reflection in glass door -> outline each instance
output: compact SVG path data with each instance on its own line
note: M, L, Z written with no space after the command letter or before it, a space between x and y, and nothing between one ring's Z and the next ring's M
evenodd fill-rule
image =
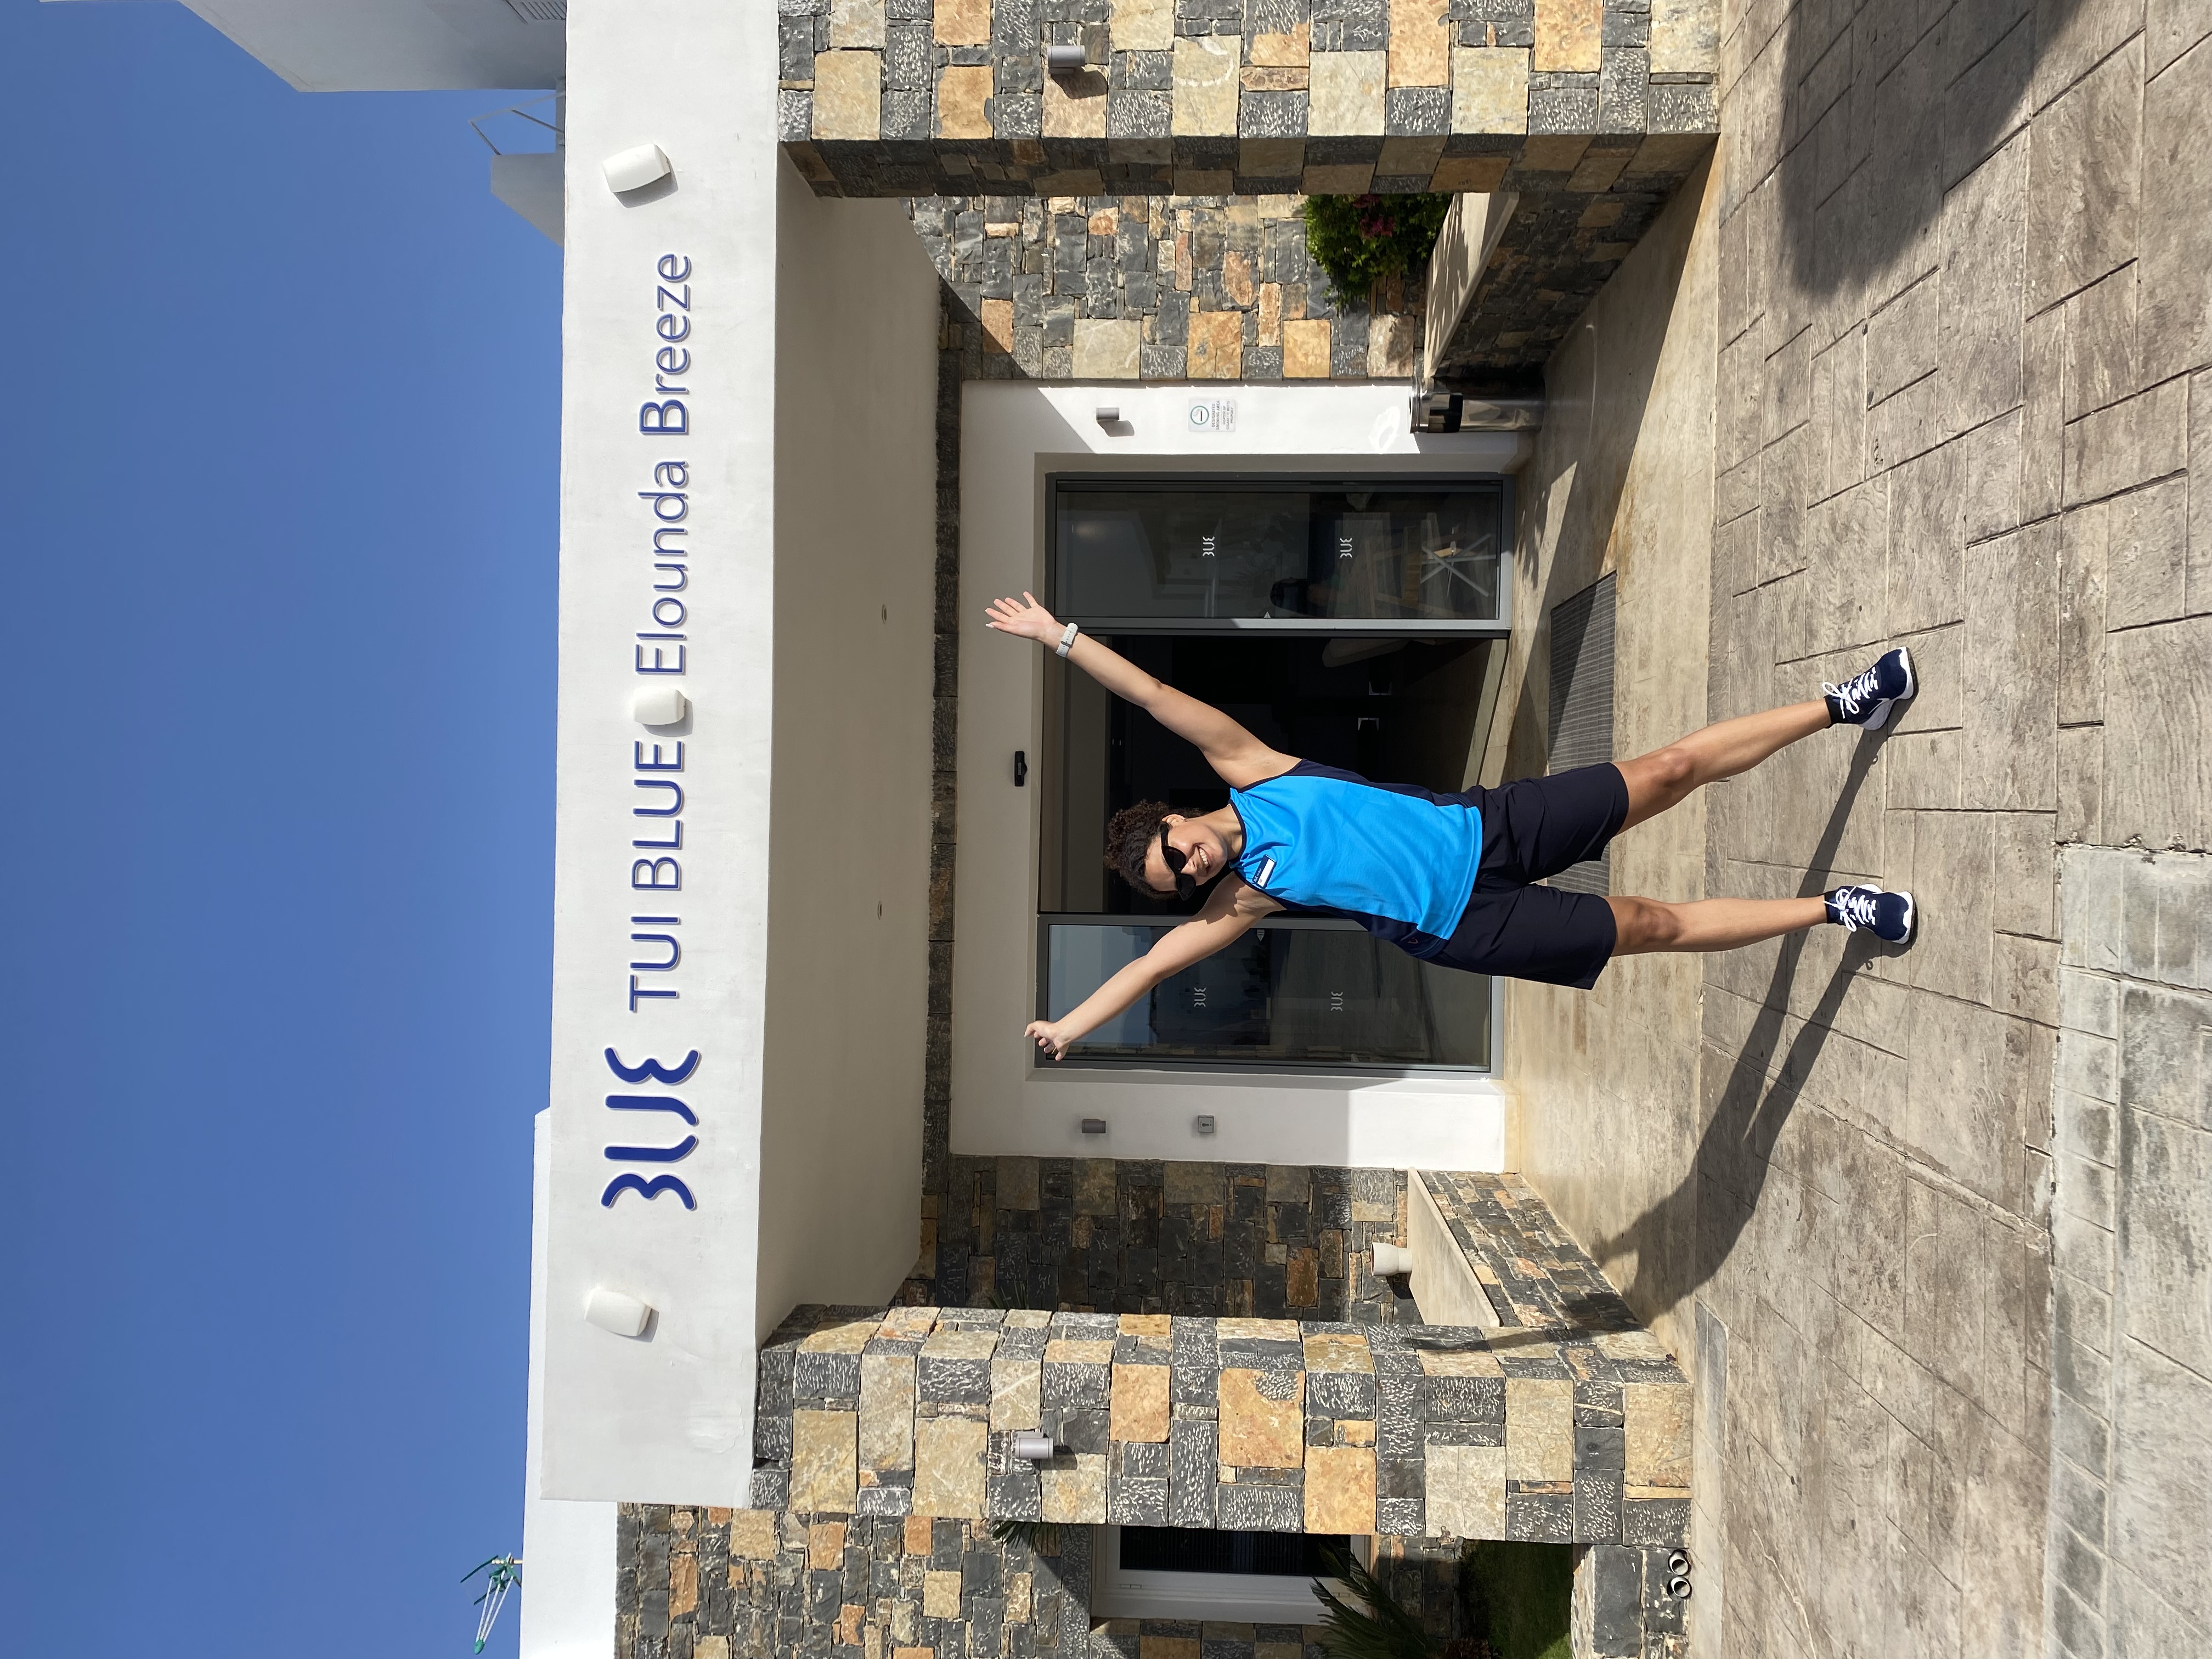
M1322 918L1281 917L1251 930L1225 950L1160 984L1149 995L1073 1047L1070 1060L1243 1065L1273 1069L1433 1066L1487 1070L1492 1064L1492 984L1490 978L1422 963L1349 922ZM1091 916L1042 917L1043 1018L1060 1018L1121 967L1146 952L1174 921L1115 923Z
M1228 713L1273 748L1376 779L1453 793L1477 781L1505 648L1507 483L1501 478L1129 478L1089 474L1048 479L1048 605L1150 672ZM1173 980L1071 1050L1072 1063L1244 1066L1276 1069L1491 1067L1495 1034L1492 981L1420 963L1347 921L1285 916ZM1145 799L1195 815L1223 805L1228 791L1195 750L1065 664L1048 661L1038 1002L1041 1017L1059 1018L1198 906L1134 892L1104 871L1104 826L1115 811Z
M1064 478L1053 480L1051 584L1056 613L1097 629L1120 625L1170 629L1324 623L1364 633L1383 624L1498 623L1504 620L1501 570L1505 502L1502 480L1432 483L1395 478L1322 483Z

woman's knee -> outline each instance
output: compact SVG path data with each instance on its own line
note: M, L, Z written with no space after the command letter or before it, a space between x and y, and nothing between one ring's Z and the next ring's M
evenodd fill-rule
M1648 757L1656 781L1670 793L1678 796L1687 793L1698 782L1697 762L1691 751L1680 744L1674 744L1654 752Z
M1682 923L1675 906L1639 896L1613 896L1607 901L1613 911L1616 928L1615 954L1627 954L1674 949L1681 936Z

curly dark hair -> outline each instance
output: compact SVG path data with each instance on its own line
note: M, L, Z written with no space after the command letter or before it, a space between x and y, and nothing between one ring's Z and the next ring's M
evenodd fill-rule
M1171 808L1158 801L1142 801L1119 811L1109 821L1106 832L1103 863L1135 890L1156 897L1160 896L1147 881L1146 863L1150 848L1158 836L1162 820Z

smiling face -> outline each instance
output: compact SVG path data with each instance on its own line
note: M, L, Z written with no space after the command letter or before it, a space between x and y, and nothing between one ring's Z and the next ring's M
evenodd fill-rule
M1166 845L1183 855L1183 873L1201 887L1229 867L1232 857L1220 834L1203 819L1190 819L1176 814L1168 814L1160 820L1165 829ZM1147 853L1145 868L1147 887L1161 897L1174 897L1176 894L1176 872L1171 870L1157 836Z

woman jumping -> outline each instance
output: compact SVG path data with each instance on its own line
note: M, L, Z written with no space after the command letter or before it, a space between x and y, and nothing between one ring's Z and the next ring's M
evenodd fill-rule
M1194 918L1175 927L1060 1019L1030 1023L1027 1033L1056 1060L1071 1045L1176 973L1218 951L1269 915L1284 911L1350 918L1419 959L1467 970L1589 989L1613 957L1650 951L1717 952L1827 923L1904 945L1915 928L1912 895L1863 885L1844 885L1820 896L1777 900L1718 898L1677 903L1637 896L1602 897L1534 884L1601 853L1613 836L1681 802L1695 787L1743 773L1789 744L1838 723L1874 730L1917 690L1908 651L1897 648L1821 698L1717 723L1638 758L1444 795L1413 786L1383 784L1271 750L1224 713L1166 685L1070 623L1064 627L1027 593L989 606L990 628L1046 645L1200 750L1231 792L1226 806L1192 817L1146 801L1116 812L1107 829L1107 865L1137 890L1188 902L1203 884L1225 876Z

